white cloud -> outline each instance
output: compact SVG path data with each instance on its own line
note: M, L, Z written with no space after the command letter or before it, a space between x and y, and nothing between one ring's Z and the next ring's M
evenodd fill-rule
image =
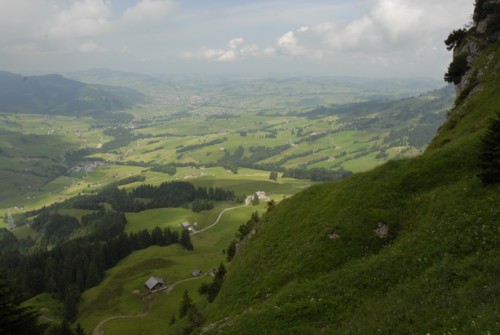
M244 39L242 37L238 37L238 38L231 39L228 43L228 47L231 49L235 49L244 43Z
M127 24L131 23L135 24L140 23L156 21L159 21L165 18L176 6L175 2L171 0L142 0L133 7L126 9L123 15L122 20Z
M0 64L3 68L20 71L31 69L50 69L58 72L63 64L66 68L113 67L153 72L159 68L177 71L208 68L203 61L245 63L246 70L266 73L279 68L285 71L299 69L305 73L310 69L323 73L335 73L338 68L344 73L369 70L387 75L387 69L403 72L410 68L427 69L427 73L441 73L448 63L451 55L444 47L442 42L451 30L461 27L470 18L474 0L337 0L333 1L313 0L307 2L278 0L230 1L124 0L0 0ZM147 59L150 67L135 66L141 58ZM239 66L227 66L228 72Z
M53 22L49 22L48 35L53 38L72 39L99 35L109 30L112 24L110 20L112 13L110 1L102 0L79 0L72 3L72 5L66 8L57 6L57 10Z
M299 55L304 53L305 51L304 47L300 45L296 37L295 36L294 32L290 31L287 32L280 37L278 38L276 43L278 48L288 54L293 55Z
M231 61L235 59L236 59L237 56L235 51L233 50L225 50L227 51L223 51L221 55L215 60L220 61Z
M271 55L276 54L310 58L321 59L324 55L326 51L319 47L322 44L317 41L318 34L313 31L308 27L302 27L294 31L289 31L281 36L277 39L274 48L268 48L270 52L266 53L266 55Z
M436 44L440 44L449 28L451 22L443 23L449 15L451 0L444 0L448 5L430 0L421 0L417 2L409 0L376 0L369 11L365 14L342 24L338 22L327 22L319 23L313 26L303 26L294 31L289 31L277 39L274 47L281 55L302 56L306 58L323 58L326 54L336 58L339 54L346 55L350 53L375 53L386 54L406 52L415 52L415 50L428 49L436 50Z
M370 15L371 19L377 27L387 34L390 39L395 40L401 36L414 33L424 21L424 11L422 7L419 8L414 6L415 2L407 2L400 0L380 0Z
M131 49L138 50L144 50L144 44L150 37L151 23L164 24L170 20L164 20L176 6L175 0L135 0L126 4L120 0L0 0L0 63L4 68L9 66L12 70L27 67L16 60L28 58L31 65L39 62L35 59L42 59L57 71L63 57L65 63L73 62L79 66L85 66L78 56L84 54L88 55L93 54L97 63L99 54L104 60L105 54L124 55L129 54ZM156 31L162 30L155 27Z
M243 46L240 50L240 52L242 56L257 56L259 48L258 47L256 44L251 44Z
M205 47L201 48L198 52L193 52L189 51L182 54L183 59L201 59L221 62L232 61L240 58L252 56L254 57L258 55L258 46L255 44L245 44L244 38L238 37L230 40L227 44L228 49L217 49Z

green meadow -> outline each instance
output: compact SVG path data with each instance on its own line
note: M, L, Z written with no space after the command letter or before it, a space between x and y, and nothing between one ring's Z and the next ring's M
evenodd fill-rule
M146 295L144 283L150 276L157 276L162 278L170 285L179 281L192 278L191 273L194 269L201 269L204 273L215 268L226 261L223 251L234 237L236 229L248 219L254 210L263 211L263 204L258 206L247 206L228 211L223 216L219 223L210 229L191 236L194 251L188 251L177 245L162 247L155 246L132 253L107 272L101 284L84 292L80 308L80 315L78 321L89 334L101 321L114 316L130 316L130 318L118 318L110 321L103 326L104 330L110 333L133 334L145 333L160 334L168 328L169 321L174 315L178 318L179 306L184 290L188 290L190 295L198 306L205 304L207 298L199 296L197 290L201 283L211 281L211 276L177 284L170 293L162 292ZM137 229L152 228L152 223L175 228L183 218L195 219L185 210L169 209L147 211L138 215L126 214L129 221L126 230L133 231ZM201 225L212 223L222 208L216 208L207 215L199 215ZM139 220L144 222L141 226Z
M389 160L419 155L427 144L410 143L415 127L426 114L425 104L428 99L439 99L434 112L443 116L450 104L445 98L434 98L435 92L399 102L399 98L423 93L418 89L403 85L398 89L385 89L385 103L380 104L367 98L376 91L335 80L297 79L242 81L235 85L219 81L191 82L174 88L160 81L153 86L150 79L116 72L100 77L103 84L120 84L140 90L148 96L145 102L125 112L135 116L134 121L104 120L82 117L0 114L0 218L0 227L7 227L7 214L11 213L18 227L12 231L18 239L35 238L40 234L29 225L31 218L23 218L24 213L67 200L79 194L94 194L107 185L134 176L145 177L144 181L125 184L118 187L129 190L143 184L157 185L170 181L187 181L198 187L221 187L244 197L262 190L272 199L278 202L318 183L307 179L283 178L283 170L279 171L277 180L270 180L271 169L261 167L276 165L281 169L300 169L323 168L329 170L345 169L354 172L366 171ZM267 201L261 200L259 205L242 207L237 203L217 202L211 211L194 212L189 208L157 208L135 213L125 213L127 222L123 232L130 233L157 227L179 230L180 222L198 223L197 231L212 225L224 209L238 207L225 212L218 224L205 231L190 236L195 250L187 251L178 245L163 247L156 246L134 252L107 271L103 280L99 285L83 292L76 323L80 323L88 334L102 321L100 330L113 334L162 334L168 329L171 318L177 315L184 290L188 290L191 297L200 308L207 305L206 298L196 293L200 284L211 280L209 276L180 283L169 293L163 292L147 295L143 283L152 275L164 278L168 285L191 278L192 269L212 270L226 261L223 251L233 239L238 227L246 222L254 211L264 212ZM62 305L51 296L42 294L25 302L41 312L41 321L55 323L62 321ZM79 219L92 211L61 208L56 212ZM223 160L239 151L243 163L232 169ZM173 174L151 171L152 167L172 166L176 167ZM410 118L402 118L398 111L405 107L417 110ZM76 238L87 233L84 228L75 231L69 238ZM88 73L79 75L88 82L95 82L95 77ZM368 110L358 103L374 104L378 109Z

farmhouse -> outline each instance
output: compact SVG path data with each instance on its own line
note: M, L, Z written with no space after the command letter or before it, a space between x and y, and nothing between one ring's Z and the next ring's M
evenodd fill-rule
M256 191L255 193L259 199L265 199L265 200L269 199L265 192L263 191Z
M183 229L187 229L191 228L191 224L189 222L185 221L179 224L179 226Z
M165 282L162 278L156 277L151 277L144 283L145 287L150 291L148 292L154 292L167 288L167 286Z
M203 272L199 269L194 269L192 272L192 276L195 277L199 277L202 273Z

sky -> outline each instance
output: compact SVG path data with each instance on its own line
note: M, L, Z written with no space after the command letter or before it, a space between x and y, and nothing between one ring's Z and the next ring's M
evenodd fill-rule
M388 77L421 77L442 78L451 59L451 52L447 51L443 42L451 31L470 23L474 0L239 0L0 0L0 70L22 74L65 73L97 68L155 74L220 75L228 76L249 75L266 76L275 74L282 75Z

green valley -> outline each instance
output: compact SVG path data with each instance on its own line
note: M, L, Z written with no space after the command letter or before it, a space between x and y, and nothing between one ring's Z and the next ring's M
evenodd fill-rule
M499 258L500 180L500 78L500 3L495 0L476 1L472 24L452 32L444 44L455 54L445 76L448 85L429 79L334 77L246 77L158 75L100 69L72 72L62 75L24 76L0 71L0 193L0 302L9 308L0 319L0 332L16 329L25 334L154 334L495 334L499 332L500 278ZM305 26L295 33L307 33Z
M54 274L51 263L39 262L40 269L29 274L22 287L36 295L26 303L42 312L42 319L54 328L63 319L78 322L88 334L94 330L132 334L145 327L160 334L169 324L159 320L159 313L174 316L186 288L193 292L202 283L210 283L210 276L184 282L196 267L206 272L225 262L235 234L254 212L263 213L269 200L279 202L319 182L346 177L354 172L365 171L388 160L417 155L422 152L452 104L453 88L447 87L408 97L433 84L407 82L381 84L375 89L371 85L322 79L248 80L230 84L223 80L192 86L184 81L173 90L167 88L168 83L148 86L151 78L117 72L109 81L110 71L87 72L83 78L93 84L102 79L102 84L118 85L128 82L133 89L143 92L149 99L123 112L134 116L133 120L61 115L2 114L1 168L3 188L1 203L4 226L11 228L5 238L3 267L8 267L17 237L20 249L54 259L64 268L69 260L58 259L61 252L80 259L81 266L70 271L69 277ZM152 196L141 196L128 200L118 193L109 193L110 186L132 195L144 185L158 186L181 181L203 189L219 188L231 192L241 199L260 191L266 195L254 206L231 201L208 201L198 197L172 206L162 205L149 208ZM157 241L153 236L160 230L161 234L174 232L179 240L182 222L197 223L192 232L194 251ZM169 285L180 283L166 294L145 295L143 283L149 276L162 276ZM130 245L111 259L87 248L113 240L116 248L121 239ZM75 289L73 282L78 286L73 301L78 301L78 312L68 313L68 292ZM190 293L196 304L205 304L202 295ZM47 255L43 254L45 248L51 249L60 245L63 249ZM11 276L21 276L24 270L11 268ZM30 287L29 278L41 281L37 288ZM122 219L109 214L114 211L124 214ZM19 258L19 264L33 262L28 258ZM92 264L99 264L97 275Z

